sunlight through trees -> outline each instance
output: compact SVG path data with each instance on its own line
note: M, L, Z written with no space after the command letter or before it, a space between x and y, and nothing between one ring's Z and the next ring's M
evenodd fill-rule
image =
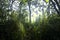
M60 0L0 0L0 40L56 40L54 39L59 40L60 40Z

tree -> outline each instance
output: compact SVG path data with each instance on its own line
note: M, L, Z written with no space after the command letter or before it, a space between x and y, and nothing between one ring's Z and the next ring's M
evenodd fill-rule
M30 20L29 18L30 22L31 24L31 11L30 6L31 4L31 0L28 0L29 12L29 16Z
M50 2L52 2L54 8L57 12L58 15L60 15L60 4L59 6L60 2L59 4L58 0L50 0ZM56 6L57 6L57 7L56 8Z

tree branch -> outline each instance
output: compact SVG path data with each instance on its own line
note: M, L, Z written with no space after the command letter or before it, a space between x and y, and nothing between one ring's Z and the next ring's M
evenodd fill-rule
M59 15L60 15L60 13L58 9L56 8L55 3L51 0L49 1L51 1L53 5L55 10L56 10Z

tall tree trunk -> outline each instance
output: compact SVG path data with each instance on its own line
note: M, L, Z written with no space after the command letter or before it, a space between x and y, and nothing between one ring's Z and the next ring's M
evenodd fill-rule
M31 11L30 7L31 3L30 0L28 0L29 12L30 12L29 15L29 21L31 24Z
M20 1L19 8L20 8L19 11L19 21L20 19L21 10L22 6L22 3Z

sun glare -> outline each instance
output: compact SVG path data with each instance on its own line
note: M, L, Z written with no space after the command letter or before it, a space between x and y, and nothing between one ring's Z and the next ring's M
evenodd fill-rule
M31 5L31 21L32 23L36 22L36 21L40 14L41 15L43 14L41 13L43 12L39 11L39 7L35 7L34 5Z
M40 15L40 18L42 16L42 12L39 12L37 9L38 14L34 12L32 12L31 17L31 22L34 23Z

